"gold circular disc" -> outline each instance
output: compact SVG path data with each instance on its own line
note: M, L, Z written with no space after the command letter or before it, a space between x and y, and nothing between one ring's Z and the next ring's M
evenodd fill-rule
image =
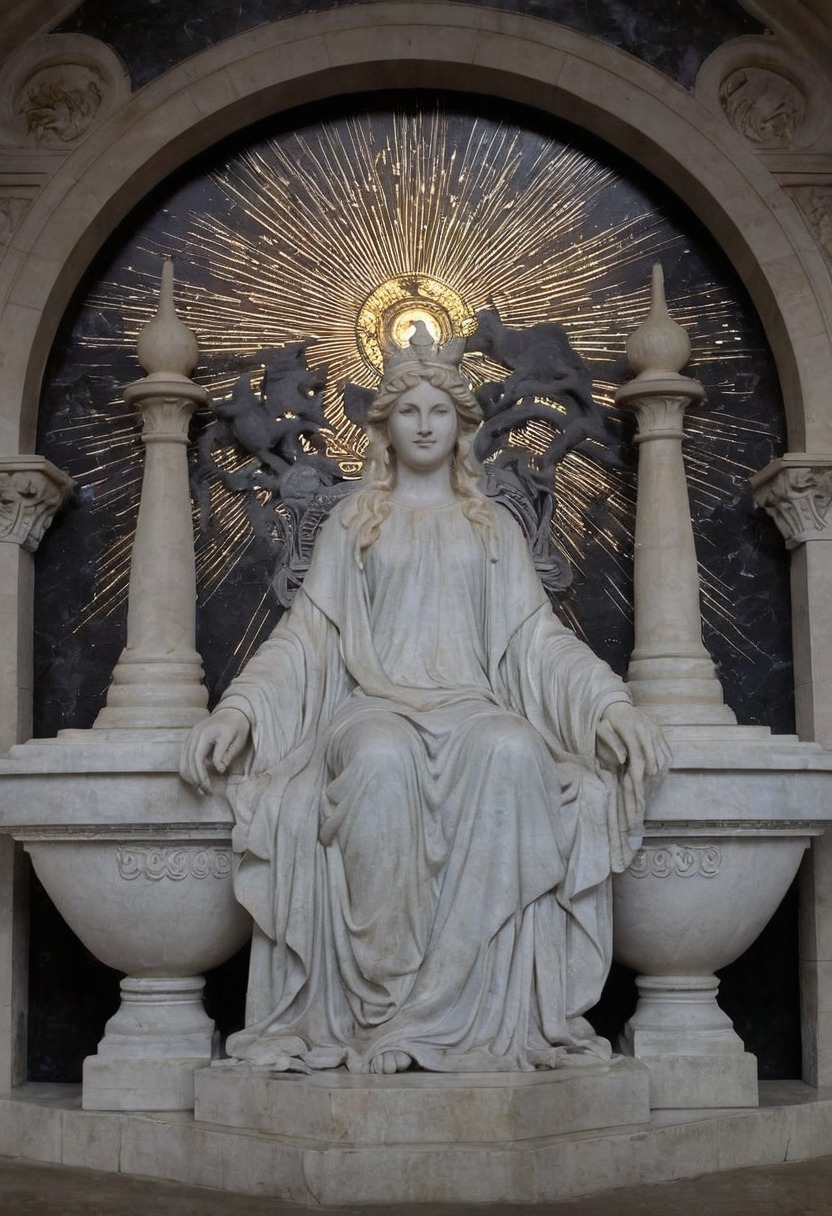
M403 348L408 342L414 331L415 322L421 320L437 342L444 343L455 337L467 337L475 331L476 325L472 309L459 292L435 277L423 274L411 274L389 279L374 289L363 302L356 320L356 337L359 350L365 362L378 376L383 373L384 347L388 340Z

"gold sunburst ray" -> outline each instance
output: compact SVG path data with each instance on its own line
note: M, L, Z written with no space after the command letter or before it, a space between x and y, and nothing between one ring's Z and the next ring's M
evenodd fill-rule
M316 337L306 354L311 367L330 367L324 406L333 428L326 447L353 475L363 446L361 431L343 415L339 386L349 381L372 388L373 378L360 353L354 324L361 303L378 284L401 274L428 274L447 283L477 310L495 302L506 324L522 328L552 319L564 325L576 350L596 369L595 398L611 408L616 384L604 368L620 369L626 337L646 314L649 298L647 266L659 255L681 256L686 240L643 206L609 222L599 220L598 201L621 188L617 175L576 148L559 146L551 138L480 118L463 121L438 110L335 121L261 144L226 161L210 178L225 202L218 212L193 210L139 241L140 260L177 251L177 299L182 317L197 333L210 370L197 376L217 401L231 393L239 360L269 346ZM591 544L601 545L616 564L632 530L633 481L574 453L558 471L559 532L575 563L582 567ZM673 316L689 329L697 365L743 366L750 357L735 327L732 296L725 289L704 280L672 303ZM140 451L135 430L121 425L116 436L104 411L74 431L80 460L94 458L98 508L122 505L127 515L136 508L137 479L123 476ZM140 266L98 290L90 303L113 321L111 333L83 339L106 375L108 354L133 348L138 331L156 311L157 276ZM198 544L200 597L214 596L242 558L249 529L242 500L221 486L212 488L216 525ZM694 494L714 496L714 473L725 481L747 470L729 451L734 438L754 432L749 421L723 413L712 423L698 419L690 426ZM97 614L126 590L127 533L116 546L104 600L96 594ZM503 378L506 370L486 358L467 356L465 366L475 385ZM613 520L607 528L588 523L589 508L603 498ZM523 438L534 452L546 448L546 430L531 426ZM635 266L644 266L643 286L631 286ZM216 453L233 468L234 454Z

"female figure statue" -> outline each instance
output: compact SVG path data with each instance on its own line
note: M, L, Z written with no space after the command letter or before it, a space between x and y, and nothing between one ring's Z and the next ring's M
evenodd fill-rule
M643 810L645 786L662 775L669 756L659 730L633 706L620 679L553 616L519 529L506 511L479 494L471 449L480 409L456 365L462 349L437 349L421 325L408 347L390 359L369 419L369 444L361 487L334 510L318 538L309 572L291 609L185 746L182 775L201 789L240 759L226 787L235 812L236 894L255 919L246 1027L228 1040L228 1055L283 1070L345 1066L355 1072L394 1072L413 1065L439 1071L525 1070L611 1055L582 1015L597 1001L611 961L610 873L628 865Z

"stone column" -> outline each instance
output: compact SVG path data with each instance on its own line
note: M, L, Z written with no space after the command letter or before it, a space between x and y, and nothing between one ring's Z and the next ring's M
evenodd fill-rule
M634 609L635 643L626 678L634 703L664 726L671 740L723 738L727 727L737 736L743 733L725 700L712 660L702 641L699 575L682 450L684 410L706 398L702 385L680 373L691 355L687 333L668 316L661 269L658 263L653 269L650 311L627 342L627 356L636 377L616 393L616 404L636 414L639 460L634 559ZM757 1105L756 1059L748 1053L716 1000L719 982L701 951L679 948L668 961L651 920L652 902L647 900L648 913L628 917L636 925L629 944L620 930L629 906L644 895L643 882L633 880L656 840L649 840L628 872L615 879L617 955L638 968L639 1002L623 1033L621 1049L647 1063L651 1076L651 1105L660 1107ZM689 841L662 833L660 847L665 855L689 848ZM707 897L698 883L696 895Z
M188 379L199 355L195 337L176 316L173 299L173 263L168 260L164 265L159 308L155 318L139 334L138 357L148 377L125 388L124 399L141 411L146 458L131 564L126 645L115 668L106 703L95 722L94 729L163 729L189 727L205 715L207 703L201 660L195 648L195 582L193 524L187 465L188 428L193 411L208 400L208 392Z
M792 555L791 582L797 730L801 738L832 750L832 637L829 606L832 601L832 454L787 453L750 479L757 503L774 518ZM832 1085L832 831L814 840L801 872L800 961L803 1061L803 1079L812 1086Z
M703 402L706 393L699 382L678 374L689 358L690 346L685 332L671 320L666 308L661 267L657 264L653 271L651 309L645 322L631 335L627 345L628 360L637 376L616 392L616 404L635 413L639 430L634 441L640 445L634 559L634 598L635 644L626 678L634 702L665 725L736 725L734 713L726 706L713 663L702 642L699 576L682 451L684 410L691 404Z
M32 721L32 662L33 556L47 527L74 485L69 477L41 456L0 457L0 685L6 694L0 703L0 754L30 736ZM10 837L0 836L0 1092L26 1081L28 933L28 866L21 850Z

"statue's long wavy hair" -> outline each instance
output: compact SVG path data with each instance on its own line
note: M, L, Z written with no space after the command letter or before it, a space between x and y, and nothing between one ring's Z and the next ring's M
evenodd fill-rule
M472 453L475 432L482 419L482 413L466 379L454 368L435 365L427 365L423 368L405 368L383 381L367 416L368 445L365 452L361 487L352 498L343 518L344 526L354 529L356 560L363 565L363 555L378 539L383 523L390 513L390 497L395 484L396 457L392 447L387 421L396 403L404 392L425 381L448 395L457 409L458 435L452 458L451 485L464 514L472 523L489 550L494 536L494 525L491 505L478 488L480 468Z

